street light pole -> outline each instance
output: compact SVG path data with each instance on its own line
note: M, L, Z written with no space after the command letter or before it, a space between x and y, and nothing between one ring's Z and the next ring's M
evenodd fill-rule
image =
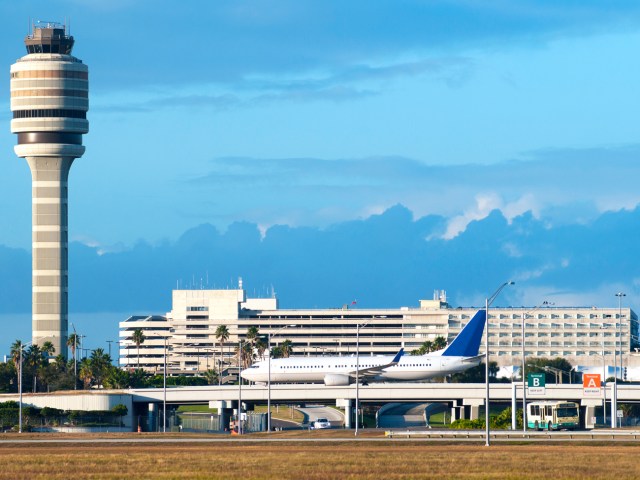
M602 359L603 373L602 380L601 384L603 393L603 424L606 428L606 369L605 358L606 360L605 353L605 344L604 340L605 334L604 332L606 327L603 324L600 328L602 333L601 343L602 349Z
M513 285L515 282L511 281L507 281L500 286L491 297L485 298L485 322L486 326L485 335L485 388L486 386L485 411L486 437L485 446L490 446L490 397L489 374L489 307L505 287L509 285Z
M241 416L242 404L242 376L241 378L242 363L241 358L242 360L243 353L242 346L243 342L240 338L239 342L238 361L238 373L239 393L238 402L237 417L237 421L238 435L242 435L242 423L241 419L242 415Z
M156 334L154 335L149 334L148 337L151 338L160 338L164 340L163 362L164 366L163 371L163 433L166 433L166 423L167 425L166 416L167 390L167 361L168 339L170 337Z
M357 324L356 350L356 391L355 414L355 432L354 436L358 436L358 424L359 422L358 417L359 395L359 334L360 324Z
M541 307L547 305L551 305L553 304L547 301L543 301L531 311L523 313L522 318L522 370L523 392L523 433L526 434L527 426L526 399L527 380L526 379L526 363L525 340L525 323L527 318L529 314L532 314L536 311Z
M74 333L74 346L73 350L74 356L74 390L78 389L77 388L77 339L77 335L75 327L73 323L71 323Z
M289 327L295 327L295 324L292 324L284 326L272 333L270 331L268 334L268 343L267 347L268 353L268 397L267 420L267 430L269 434L271 431L271 356L272 358L271 349L271 342L272 336L276 335L281 331Z
M621 305L622 297L626 296L624 292L619 292L614 295L618 298L619 308L618 319L616 323L615 341L614 343L615 347L614 356L614 388L612 404L611 427L615 429L617 426L617 402L618 384L617 386L618 372L617 367L618 343L620 340L620 369L622 372L622 354L621 331L621 324L622 320L621 311Z
M23 420L22 419L22 404L23 406L22 398L23 374L22 376L23 368L23 352L24 348L32 344L34 341L24 344L20 344L19 370L19 429L19 433L22 433Z
M355 419L355 429L354 436L358 436L358 427L359 419L358 421L359 401L359 329L367 325L371 320L364 323L356 325L356 333L357 331L356 340L356 384Z
M163 433L166 433L166 410L167 388L167 343L168 337L164 336L164 357L163 380Z
M22 374L22 357L24 345L20 344L19 367L19 422L19 433L22 433L22 383L23 379Z

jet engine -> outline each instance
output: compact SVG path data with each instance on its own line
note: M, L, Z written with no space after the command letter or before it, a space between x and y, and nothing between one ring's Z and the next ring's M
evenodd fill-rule
M325 386L347 386L354 382L349 375L335 374L327 374L324 379Z

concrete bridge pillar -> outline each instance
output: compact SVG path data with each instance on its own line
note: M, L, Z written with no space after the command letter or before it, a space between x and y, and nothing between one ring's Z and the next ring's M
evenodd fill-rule
M220 428L223 431L228 431L231 417L233 410L233 406L232 402L223 400L221 401L209 401L209 408L216 408L218 413Z
M157 431L158 406L157 404L153 403L148 403L148 419L147 423L148 427L148 431L153 432Z
M469 412L468 418L471 420L477 420L479 417L479 412L480 406L484 405L484 399L463 399L463 404Z
M353 413L352 404L352 399L336 399L336 406L340 408L344 408L345 414L344 416L345 420L345 428L348 429L352 428Z
M458 408L454 405L453 405L450 410L450 422L452 422L458 419Z
M451 422L460 419L465 419L467 415L467 409L461 400L454 400L451 405Z
M477 420L479 417L479 406L475 405L472 405L470 408L470 419L473 420Z
M595 411L596 407L600 407L602 404L602 400L596 398L590 399L582 399L580 411L581 423L584 422L584 428L591 429L595 428Z

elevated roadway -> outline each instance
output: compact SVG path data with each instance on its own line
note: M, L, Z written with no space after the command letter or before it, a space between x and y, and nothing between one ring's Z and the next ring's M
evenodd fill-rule
M367 403L410 402L445 403L450 408L452 420L460 418L477 419L481 408L485 402L485 384L389 383L376 383L359 387L360 402ZM272 384L271 389L271 401L278 403L320 403L333 404L346 410L354 407L356 392L355 386L337 386L329 387L322 384ZM203 387L178 387L166 389L166 401L171 404L208 403L212 407L222 409L237 406L239 395L238 386L207 386ZM585 421L585 426L592 426L595 408L603 404L603 391L600 395L586 394L581 384L555 384L546 386L545 393L540 395L527 394L528 402L543 400L555 400L574 401L581 405L583 412L581 416ZM516 407L520 407L522 399L522 384L491 384L491 402L512 403L516 402ZM242 402L248 405L263 404L267 403L268 391L266 386L259 385L242 386ZM134 389L130 390L133 403L162 403L165 393L163 389ZM640 402L640 385L628 385L620 384L618 388L618 402ZM350 426L350 415L345 415L346 427ZM611 398L612 388L607 388L607 401Z
M237 408L239 393L238 386L168 387L166 391L162 388L115 390L65 391L23 395L24 403L41 407L47 406L71 410L106 410L119 403L132 407L139 414L159 408L166 397L166 402L173 405L192 404L206 404L219 409L230 409ZM359 398L364 403L389 403L393 402L428 403L445 403L450 410L452 420L460 418L477 419L485 400L485 384L393 383L373 383L359 388ZM354 385L329 387L322 384L272 384L271 389L271 401L277 403L336 405L348 411L355 405L356 390ZM547 400L577 401L583 408L582 416L588 427L594 416L594 409L603 403L603 395L586 395L581 384L547 384L544 395L527 395L528 401ZM522 384L491 384L491 402L516 403L519 408L522 400ZM242 402L248 406L267 403L268 391L264 385L242 386ZM619 384L618 389L618 403L640 403L640 385ZM17 400L17 394L1 394L0 401ZM607 387L606 399L610 401L612 389ZM345 415L345 424L349 428L351 415Z
M434 402L464 399L473 404L483 404L485 397L485 384L393 383L378 383L359 387L359 397L362 402ZM325 402L338 399L355 399L356 390L354 385L329 387L322 384L271 384L271 401L280 402ZM166 390L166 402L183 404L194 403L206 403L210 401L237 401L239 394L238 385L231 386L171 387ZM527 395L528 401L547 400L571 400L580 402L602 404L603 395L585 395L582 385L576 384L548 385L544 395ZM522 384L491 384L491 400L498 402L511 401L515 385L516 398L522 400ZM130 392L134 402L163 402L164 391L161 387L153 389L128 389L117 393ZM244 385L242 389L242 401L259 404L266 403L268 396L267 386L258 385ZM619 384L618 389L618 402L640 402L640 385L631 385ZM612 392L608 387L607 400Z

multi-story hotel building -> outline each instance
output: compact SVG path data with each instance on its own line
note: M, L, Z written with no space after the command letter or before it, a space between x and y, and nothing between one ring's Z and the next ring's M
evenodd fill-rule
M235 365L238 340L245 339L249 327L256 326L263 337L271 333L271 347L278 346L286 339L292 341L293 355L353 355L356 351L356 326L360 325L359 351L361 355L395 354L402 346L408 352L439 336L451 341L476 312L477 307L450 308L443 292L437 292L433 300L420 300L418 306L383 309L368 309L351 306L329 309L280 309L276 298L247 298L242 287L228 290L174 290L172 309L165 317L132 317L120 324L120 350L121 366L137 367L137 349L131 338L133 330L140 327L148 339L140 347L140 366L151 371L161 369L164 361L164 338L167 337L169 372L198 373L221 365ZM634 349L638 347L638 316L629 308L568 307L544 306L540 308L512 307L491 307L489 314L489 342L491 358L502 367L520 365L522 348L522 324L523 320L526 357L563 357L575 366L602 367L603 359L607 365L614 365L614 352L619 341L618 351L623 351L623 366L633 366L640 361ZM219 325L224 325L230 334L224 343L215 336Z

